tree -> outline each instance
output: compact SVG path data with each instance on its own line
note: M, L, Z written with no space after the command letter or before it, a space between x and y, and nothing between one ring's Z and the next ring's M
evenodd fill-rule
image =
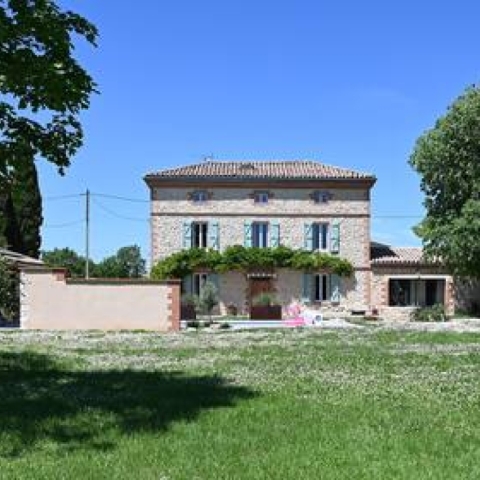
M213 283L207 280L203 286L197 299L197 304L199 311L203 314L208 314L210 321L211 319L211 313L213 309L218 303L219 299L218 298L217 289Z
M8 194L11 200L12 210L5 212L10 216L9 221L11 228L9 234L7 231L7 242L10 248L15 251L35 258L39 258L41 239L40 230L43 219L42 214L42 203L38 180L37 170L33 160L28 159L17 166Z
M39 156L56 165L61 175L70 163L70 159L82 144L83 132L78 116L82 109L88 108L91 94L95 92L95 85L92 79L72 56L74 34L81 37L94 46L98 32L92 24L79 15L69 11L62 11L53 0L0 0L0 190L6 187L18 166Z
M41 257L43 262L50 267L67 268L72 277L85 277L85 258L77 254L74 250L67 248L56 248L51 251L43 251ZM90 268L94 267L93 261L90 264Z
M426 216L416 228L416 232L422 239L427 257L441 260L457 275L480 278L480 95L480 88L475 86L467 89L448 109L445 115L437 120L435 127L425 133L417 140L414 151L410 159L410 163L422 177L421 187L425 195Z
M19 282L18 273L14 267L2 256L0 254L0 320L5 319L12 320L18 318L19 312Z
M139 247L135 245L120 248L114 256L108 257L103 260L94 267L93 272L93 276L107 278L138 278L145 274L146 271L145 266L146 262L141 256L141 252Z

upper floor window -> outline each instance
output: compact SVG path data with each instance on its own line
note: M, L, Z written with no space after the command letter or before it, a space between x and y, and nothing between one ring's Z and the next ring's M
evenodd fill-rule
M264 248L268 247L268 223L264 222L254 222L252 225L252 246L258 248Z
M208 248L208 222L192 222L191 227L192 231L191 242L191 248Z
M314 223L312 226L312 250L317 251L327 251L329 247L329 223Z
M340 251L340 223L337 219L330 223L324 222L304 223L304 248L308 251L329 251L333 254L338 254Z
M194 191L191 195L191 200L195 203L205 203L208 199L208 192L204 190L196 190L198 191Z
M195 221L187 220L183 222L182 241L183 249L198 248L211 248L215 250L220 250L219 223L217 220L201 221Z
M269 200L270 194L269 196L269 192L265 191L256 191L253 196L254 198L254 203L259 204L267 204Z
M329 191L317 190L312 193L311 198L313 199L314 203L327 203L331 200L333 196Z

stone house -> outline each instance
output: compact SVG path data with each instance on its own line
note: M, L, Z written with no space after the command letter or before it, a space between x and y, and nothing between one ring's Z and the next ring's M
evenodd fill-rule
M370 191L376 180L373 175L330 166L313 161L255 161L241 162L205 161L194 165L169 169L146 175L145 180L151 191L151 220L152 264L181 249L196 248L209 248L222 250L231 245L242 245L248 247L272 247L282 245L297 249L330 253L350 261L354 268L354 274L348 280L321 270L316 273L282 269L273 272L253 271L246 275L236 272L215 275L206 271L195 272L191 277L183 279L183 292L198 294L204 281L209 278L217 284L220 300L220 311L225 312L227 305L234 304L243 312L255 296L264 291L273 291L283 306L297 299L323 309L350 310L358 308L367 309L371 302L370 225Z
M297 270L251 271L247 275L235 271L219 274L200 270L183 279L183 293L198 294L207 279L216 284L219 293L221 313L225 313L228 305L236 305L241 312L246 312L254 297L265 291L272 292L283 306L299 301L326 312L377 312L395 318L407 318L413 307L443 303L450 314L454 311L453 279L439 266L424 261L421 248L398 248L371 242L370 192L376 181L373 175L311 161L293 161L205 161L197 164L164 170L146 175L145 180L151 192L151 231L152 265L179 250L193 248L209 248L221 251L232 245L263 248L282 245L297 249L329 253L347 260L353 265L354 273L350 278L341 278L327 271L309 272Z

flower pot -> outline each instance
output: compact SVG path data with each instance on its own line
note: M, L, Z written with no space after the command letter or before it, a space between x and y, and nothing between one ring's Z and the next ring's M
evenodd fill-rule
M252 305L250 308L250 320L282 320L282 307L279 305Z
M180 312L182 321L183 320L195 320L196 318L196 312L195 307L194 305L186 304L182 304L181 306L181 310Z

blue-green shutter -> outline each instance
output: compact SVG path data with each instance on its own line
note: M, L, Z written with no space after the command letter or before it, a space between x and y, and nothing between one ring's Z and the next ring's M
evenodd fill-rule
M340 224L337 220L335 221L334 221L331 227L330 246L330 251L335 254L339 253L340 249Z
M308 251L312 251L313 249L313 224L311 223L308 223L304 224L304 249Z
M248 248L248 247L252 247L252 222L246 220L244 223L244 246Z
M219 224L217 220L213 220L209 222L208 227L208 247L218 251L220 249L219 234Z
M186 249L190 249L192 245L192 222L189 220L183 222L183 248Z
M188 294L188 295L192 294L193 290L193 280L192 275L186 275L182 280L182 294Z
M340 278L337 274L334 274L330 275L330 288L331 296L330 301L334 303L339 303L340 301L341 294L340 289Z
M302 303L307 304L311 302L312 292L312 283L313 275L310 273L303 273L302 280Z
M280 226L278 221L272 221L271 224L270 242L269 246L272 247L278 247L280 244Z

